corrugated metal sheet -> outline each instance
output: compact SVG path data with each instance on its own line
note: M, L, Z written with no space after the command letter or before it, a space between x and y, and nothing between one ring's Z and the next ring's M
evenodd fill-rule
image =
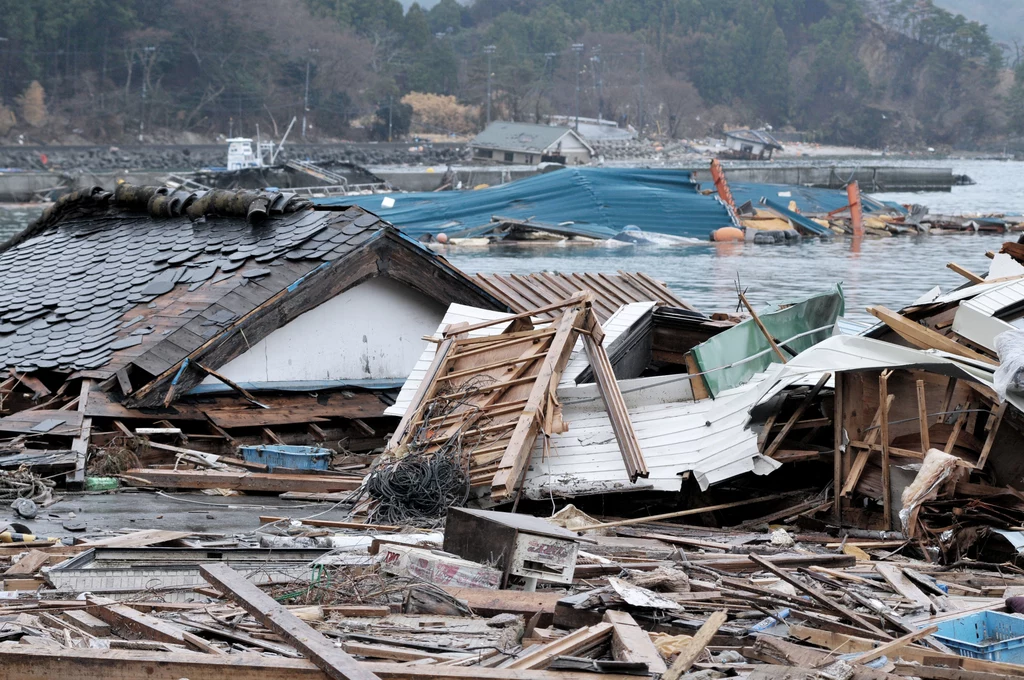
M558 396L563 406L563 418L569 425L569 431L551 437L549 453L545 456L542 441L538 440L525 481L524 492L529 498L540 499L555 495L567 496L647 489L673 492L681 490L681 473L691 472L702 488L747 472L766 474L778 468L779 463L764 457L758 451L756 433L748 427L749 411L756 402L758 383L768 375L763 373L744 386L723 393L716 399L693 401L688 376L656 377L618 381L651 476L631 484L603 404L595 385L559 386Z
M413 236L443 231L450 235L470 235L490 228L491 217L496 215L572 226L579 234L596 238L609 238L631 224L645 231L705 239L714 229L735 224L733 218L716 196L700 194L688 171L663 169L567 168L499 186L473 191L389 194L396 202L392 208L383 208L381 195L313 199L323 205L358 205L375 213Z
M476 283L517 311L526 311L555 303L570 297L577 292L586 290L595 294L594 308L602 324L622 305L643 301L653 301L663 305L691 310L691 306L673 294L664 283L642 273L633 274L621 271L617 275L546 272L525 275L477 274L473 277Z

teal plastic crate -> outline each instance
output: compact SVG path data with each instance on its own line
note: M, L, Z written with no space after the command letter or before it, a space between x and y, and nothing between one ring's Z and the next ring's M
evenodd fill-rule
M304 470L328 470L333 451L321 447L278 445L240 446L239 449L243 459L248 462L267 465L270 472L278 468Z
M938 630L934 636L962 656L1001 662L1019 664L1024 663L1024 619L1003 613L991 611L985 611L938 623Z

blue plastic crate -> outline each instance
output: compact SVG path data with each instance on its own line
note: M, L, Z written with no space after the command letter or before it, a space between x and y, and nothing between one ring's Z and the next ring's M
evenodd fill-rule
M257 446L245 446L239 447L242 457L247 462L264 464L268 466L268 470L272 471L277 468L308 470L327 470L332 456L333 451L320 447L280 445L261 445Z
M934 636L962 656L1001 662L1020 664L1024 662L1024 619L1003 613L991 611L985 611L938 623L938 630Z

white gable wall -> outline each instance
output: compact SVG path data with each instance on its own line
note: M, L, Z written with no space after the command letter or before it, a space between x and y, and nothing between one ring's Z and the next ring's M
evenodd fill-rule
M385 278L374 278L342 293L303 314L254 345L246 352L220 368L219 372L235 382L299 381L384 378L405 378L413 368L423 349L422 336L432 334L445 313L445 306L401 283ZM216 379L209 377L203 383L218 384Z

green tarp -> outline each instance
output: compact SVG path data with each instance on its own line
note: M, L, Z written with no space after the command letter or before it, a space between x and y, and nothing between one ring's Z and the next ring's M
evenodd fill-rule
M723 391L740 385L779 360L764 335L752 319L748 319L702 343L692 350L712 396L716 396ZM773 305L758 313L759 318L787 355L792 356L822 341L833 334L833 327L837 319L844 314L844 301L841 286L837 284L833 290L794 302Z

